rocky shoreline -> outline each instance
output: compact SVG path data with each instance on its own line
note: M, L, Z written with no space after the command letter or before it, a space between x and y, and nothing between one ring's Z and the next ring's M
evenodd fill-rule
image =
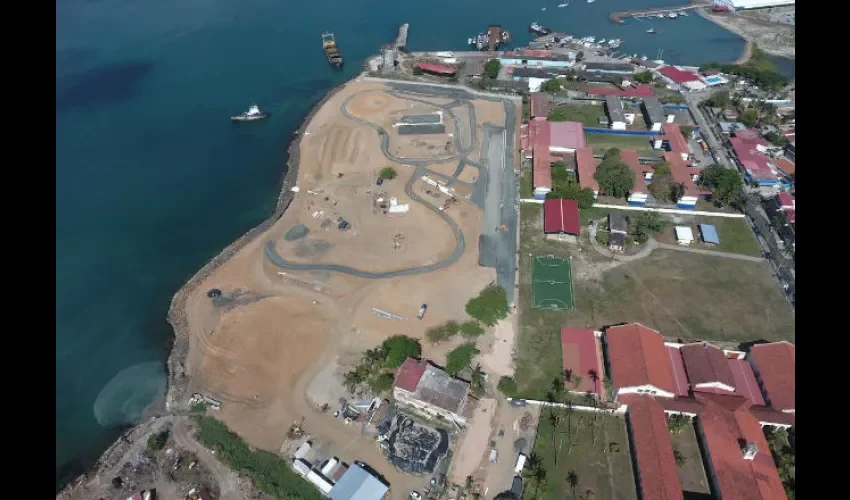
M167 318L174 331L174 338L167 361L167 390L165 400L166 414L153 417L139 423L124 433L108 448L104 451L96 462L89 470L68 483L56 496L63 496L89 479L96 479L101 472L112 468L125 454L136 440L144 439L174 414L184 414L188 409L188 391L189 378L185 370L185 363L189 348L189 325L185 310L185 304L190 294L203 284L214 271L224 264L242 248L268 229L283 216L296 195L291 189L297 182L300 160L300 143L304 132L320 108L339 91L362 74L358 74L327 92L321 100L313 106L302 122L287 150L286 171L283 176L281 189L275 209L264 221L250 230L224 249L190 278L173 296Z

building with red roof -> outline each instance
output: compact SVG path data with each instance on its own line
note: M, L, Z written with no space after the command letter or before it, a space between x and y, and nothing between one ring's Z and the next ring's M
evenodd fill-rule
M598 96L609 96L607 95L631 98L640 98L651 97L655 95L651 84L641 84L637 86L625 89L621 89L617 88L613 89L609 88L589 88L584 91L589 95Z
M793 344L785 341L754 345L748 354L747 358L750 362L765 399L769 406L778 410L789 413L795 413L795 348Z
M404 405L434 417L440 417L454 422L460 425L465 425L466 421L464 414L469 392L469 383L452 377L444 371L425 360L416 360L408 357L397 372L394 387L393 396L397 403Z
M402 390L411 393L415 392L417 386L429 363L424 360L418 360L408 357L397 371L394 385L395 389Z
M426 73L432 74L440 76L451 76L455 74L457 70L456 68L452 66L430 63L415 63L413 68L417 68Z
M586 145L583 124L579 122L567 121L549 122L550 139L549 146L550 151L563 153L568 152L572 153Z
M751 366L749 362L743 359L726 359L734 380L735 390L747 399L754 405L765 406L766 404Z
M530 100L530 114L531 118L540 117L547 117L550 110L550 97L548 93L542 92L531 93Z
M546 194L552 190L551 167L551 158L549 146L549 122L545 119L536 119L531 122L529 138L533 152L533 165L532 180L534 191L534 197L538 199L545 199Z
M778 184L778 175L771 166L769 160L765 154L768 146L766 142L758 136L756 131L749 129L736 131L734 136L729 139L736 160L740 168L744 171L745 179L749 182L753 181L763 186L772 186Z
M633 187L628 199L628 204L636 206L641 206L645 205L648 197L647 181L652 178L650 174L647 178L647 173L651 174L653 171L652 167L641 165L638 152L633 149L620 149L620 159L629 169L633 171L635 178Z
M582 393L591 393L599 395L603 395L604 387L602 380L604 375L601 348L600 344L593 330L588 328L575 328L561 327L562 362L564 373L569 375L565 381L566 389L571 392ZM579 383L575 383L578 379Z
M709 388L718 389L729 392L735 392L735 381L727 360L726 356L722 350L711 344L704 342L684 345L680 349L689 381L694 391Z
M577 202L573 200L563 199L546 199L544 202L544 233L549 234L562 234L578 236L580 233L580 217Z
M664 409L653 397L642 395L631 394L623 396L623 402L628 405L627 418L630 446L636 472L636 480L641 498L647 500L684 500L683 492Z
M795 224L796 202L795 196L787 192L781 192L774 198L777 208L777 212L781 212L785 216L788 223Z
M740 396L734 396L738 402L727 399L732 397L706 394L697 397L704 406L697 420L697 435L705 451L704 461L711 489L715 498L742 500L787 500L787 496L759 421L749 410L750 403Z
M690 167L688 163L683 160L680 154L672 152L664 152L664 160L670 168L671 176L675 182L682 184L685 188L682 197L677 202L677 208L694 209L697 201L701 193L693 179L697 175L700 170Z
M592 147L584 147L576 150L575 156L576 162L576 169L579 185L583 188L588 188L594 191L594 195L598 195L599 191L599 187L598 183L594 177L598 163L594 157Z
M659 69L658 68L658 73L669 83L679 86L680 89L684 90L695 91L702 90L706 88L704 81L696 74L689 71L684 70L679 67L673 66L665 66Z
M681 351L680 346L665 344L669 360L674 383L674 391L677 397L685 398L690 396L690 386Z
M644 394L670 398L675 396L675 386L662 334L656 331L637 323L608 327L604 333L608 371L617 399L624 394Z

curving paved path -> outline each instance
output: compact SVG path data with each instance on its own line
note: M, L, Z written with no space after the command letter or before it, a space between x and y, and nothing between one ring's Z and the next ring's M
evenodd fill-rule
M364 278L381 279L428 273L447 267L459 259L465 248L464 237L458 225L442 211L415 195L412 188L415 181L423 175L431 172L426 165L460 158L460 162L464 162L478 167L482 167L479 163L466 159L477 143L474 125L476 122L474 105L469 107L472 142L468 145L464 145L462 140L464 128L460 120L450 109L459 105L460 98L445 105L440 105L408 96L409 92L394 90L365 90L349 96L339 107L344 117L375 129L380 136L382 153L393 162L411 165L416 168L405 186L405 193L413 200L431 210L450 226L454 233L456 242L455 248L450 256L443 260L433 264L385 272L375 272L363 271L346 265L297 263L285 260L277 252L272 241L267 241L264 247L264 253L271 263L281 268L291 270L322 270L342 273ZM388 93L398 98L424 103L442 109L455 123L454 139L458 154L438 158L418 159L398 158L389 152L389 135L383 127L350 114L346 108L351 100L363 94L374 92ZM440 94L434 94L437 98Z

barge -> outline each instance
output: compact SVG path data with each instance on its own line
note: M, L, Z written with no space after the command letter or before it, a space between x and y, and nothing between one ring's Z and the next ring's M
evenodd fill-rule
M322 42L323 50L329 63L336 68L340 68L343 64L343 59L335 41L334 33L322 33Z

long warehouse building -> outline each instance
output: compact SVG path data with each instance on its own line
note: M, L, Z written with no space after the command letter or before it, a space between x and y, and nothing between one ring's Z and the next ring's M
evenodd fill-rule
M731 11L751 9L755 9L784 6L791 6L795 5L795 0L713 0L714 7L724 7Z

